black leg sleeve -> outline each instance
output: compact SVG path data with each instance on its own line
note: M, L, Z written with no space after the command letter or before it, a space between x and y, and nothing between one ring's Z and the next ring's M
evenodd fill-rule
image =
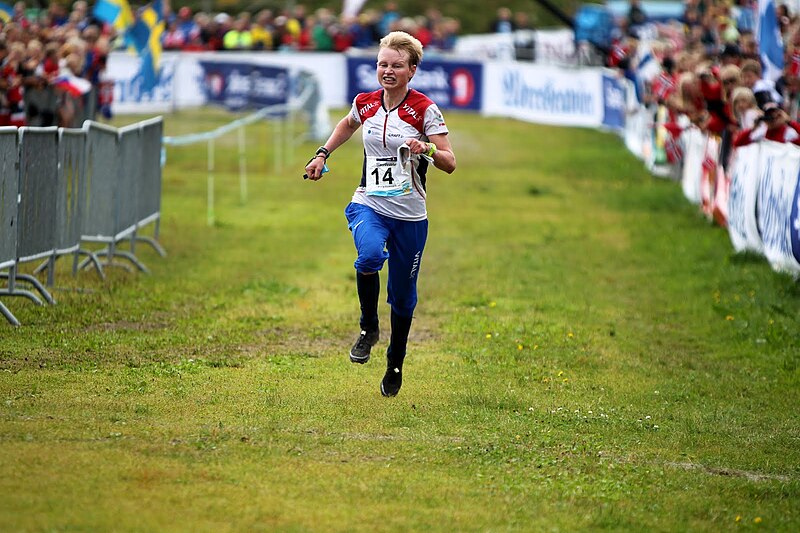
M392 310L391 315L391 339L389 348L387 352L387 358L389 366L401 368L406 354L407 343L413 317L403 317L399 315Z
M366 275L357 271L356 276L357 286L361 312L360 323L360 327L364 330L370 332L378 330L379 325L378 312L378 302L380 290L380 280L379 273L370 274Z

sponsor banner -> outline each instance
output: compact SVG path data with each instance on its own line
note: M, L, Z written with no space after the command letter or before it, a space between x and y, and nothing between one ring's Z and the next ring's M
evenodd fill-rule
M454 53L457 57L484 60L515 60L518 43L529 37L524 31L516 35L512 33L497 33L460 36L457 40L454 49ZM576 53L574 33L571 29L556 29L554 30L534 30L535 50L535 62L541 64L576 64Z
M234 62L201 60L200 64L203 71L203 87L207 102L220 104L235 112L247 108L261 108L274 105L286 104L289 99L291 86L289 73L287 69L279 67L257 65L247 62Z
M623 131L626 124L626 88L621 79L611 73L611 71L607 71L602 74L603 92L603 113L602 126L619 131Z
M282 67L292 72L307 71L314 74L320 82L319 86L323 104L333 107L346 107L350 102L346 96L345 58L342 54L316 53L289 54L276 52L240 53L190 53L164 52L161 57L160 67L155 86L151 91L145 91L140 74L140 57L124 52L113 52L109 57L106 73L108 79L114 82L114 95L112 109L115 113L159 113L181 108L197 107L205 104L208 91L205 87L205 74L200 61L219 63L246 63L250 65Z
M764 247L759 234L756 218L756 200L760 175L759 162L762 143L756 143L737 148L734 152L731 169L728 210L728 230L733 247L737 252L750 251L761 253Z
M703 171L703 165L706 158L707 142L707 138L697 127L690 127L683 131L681 135L681 142L683 146L684 162L681 182L684 195L692 204L700 205L702 200L701 182Z
M627 149L647 164L652 158L651 154L653 121L652 114L644 106L640 106L636 100L634 84L631 80L624 78L618 81L625 89L625 99L626 107L623 111L624 115L624 123L623 138Z
M553 30L536 30L536 62L543 64L575 64L577 60L574 33L571 29L557 29Z
M146 90L140 67L141 60L138 56L122 52L114 52L108 57L106 77L114 82L112 109L114 113L160 113L183 107L195 107L203 104L206 100L202 90L202 70L197 62L182 57L176 53L163 53L160 62L160 68L153 90Z
M605 107L603 99L603 68L573 69L505 62L496 62L484 64L484 100L483 113L490 115L505 116L527 121L554 125L596 127L603 125Z
M455 61L445 61L433 58L426 58L419 66L409 86L422 92L437 104L440 109L457 109L480 110L482 101L483 67L482 63ZM373 91L380 88L376 74L376 61L374 57L351 57L347 57L348 98L350 103L358 93Z
M800 176L794 193L790 219L790 235L792 252L795 259L800 264Z
M757 219L758 227L763 243L764 254L774 270L796 274L800 274L800 265L793 255L792 246L791 229L793 220L791 216L798 182L798 172L800 172L800 149L793 145L763 141L758 168L760 175L757 198Z
M454 52L456 56L481 60L513 60L515 57L515 53L513 36L509 33L493 33L491 34L483 34L459 36L455 43Z
M707 137L705 151L702 165L700 183L701 205L701 209L708 219L712 221L714 213L716 194L716 189L720 175L718 172L718 165L720 144L716 137Z

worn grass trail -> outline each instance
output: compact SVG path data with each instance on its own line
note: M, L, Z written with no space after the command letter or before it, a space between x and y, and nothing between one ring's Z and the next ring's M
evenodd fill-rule
M153 276L114 272L105 284L86 271L75 280L59 270L58 306L41 308L3 299L25 326L0 328L0 530L542 530L611 529L644 530L796 529L800 523L800 292L795 281L772 272L761 258L734 255L724 230L710 226L682 197L678 185L651 178L614 135L585 130L560 129L452 113L447 116L460 167L451 177L434 171L429 178L430 235L421 271L420 295L401 395L389 400L379 396L384 340L368 366L350 365L346 355L357 328L352 245L342 212L360 171L360 145L354 141L335 153L324 181L310 184L300 178L305 157L298 154L293 167L274 172L268 127L248 129L249 200L240 206L235 138L218 144L216 226L205 225L205 146L169 150L165 171L162 233L168 259L139 247ZM167 134L201 131L228 119L222 113L204 112L166 117ZM388 340L388 307L380 308Z

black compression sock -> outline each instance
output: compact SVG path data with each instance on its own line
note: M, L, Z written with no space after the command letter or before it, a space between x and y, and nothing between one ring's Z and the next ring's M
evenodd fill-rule
M358 294L361 312L360 326L363 330L371 332L378 330L379 326L378 311L378 302L380 290L380 279L378 271L372 274L363 274L358 271L356 275Z
M402 317L392 310L391 315L391 339L389 348L387 351L387 359L390 366L396 367L402 369L402 365L406 354L407 342L413 317Z

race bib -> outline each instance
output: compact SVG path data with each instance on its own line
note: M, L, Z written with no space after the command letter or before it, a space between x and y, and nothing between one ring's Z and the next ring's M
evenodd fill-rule
M410 148L404 144L397 149L397 156L366 156L366 195L390 197L410 194L412 190L412 164Z

